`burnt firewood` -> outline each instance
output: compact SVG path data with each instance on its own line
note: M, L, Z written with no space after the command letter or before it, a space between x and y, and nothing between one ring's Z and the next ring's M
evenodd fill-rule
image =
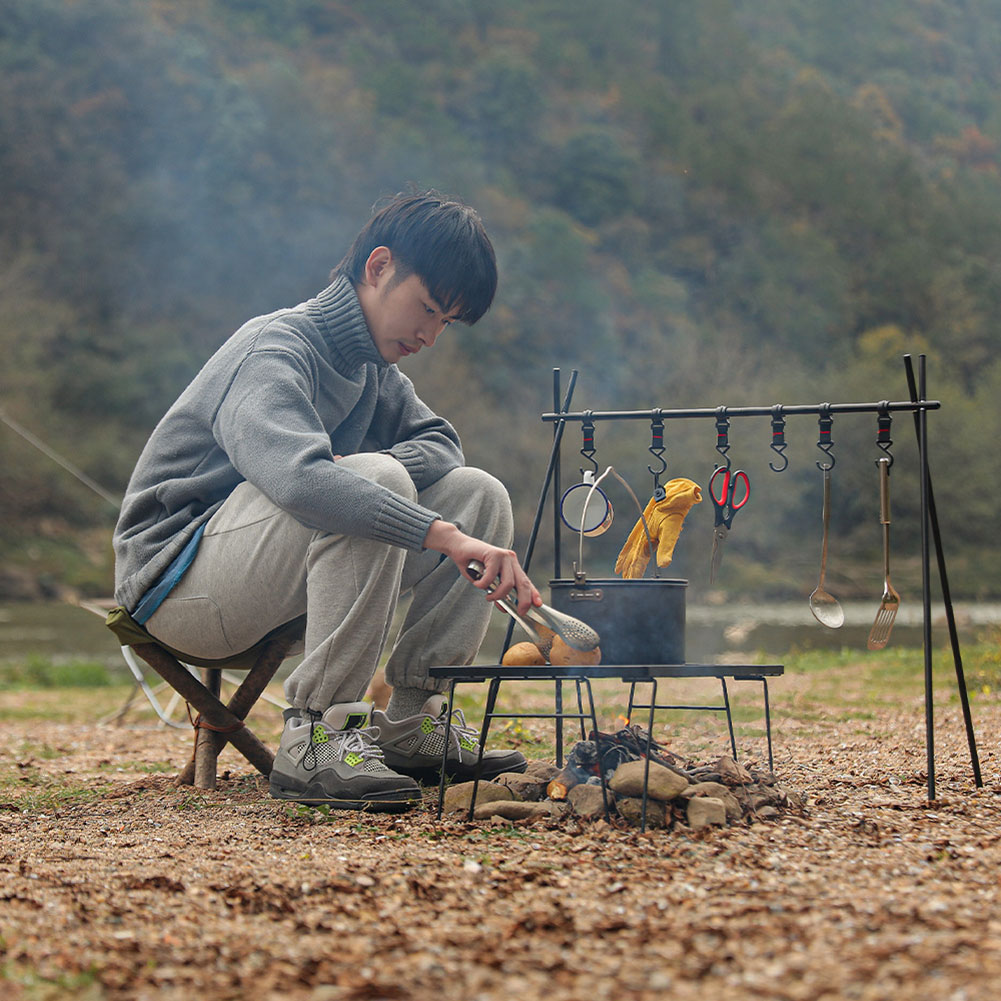
M647 744L647 732L637 725L631 725L611 734L601 733L590 735L601 749L602 767L606 772L610 772L626 761L637 760L646 756ZM654 740L650 746L650 759L692 781L692 776L683 766L683 760L665 749Z
M565 800L570 789L587 781L591 776L591 772L575 764L569 758L566 766L554 779L549 782L546 789L547 795L551 800Z

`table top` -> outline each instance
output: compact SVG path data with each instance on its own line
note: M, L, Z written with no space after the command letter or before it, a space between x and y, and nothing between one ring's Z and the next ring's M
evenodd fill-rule
M460 681L509 680L563 680L613 678L629 681L642 681L657 678L710 677L754 680L769 677L781 676L784 672L784 665L751 665L687 664L668 665L572 665L568 666L540 665L519 666L501 665L433 666L428 669L430 677Z

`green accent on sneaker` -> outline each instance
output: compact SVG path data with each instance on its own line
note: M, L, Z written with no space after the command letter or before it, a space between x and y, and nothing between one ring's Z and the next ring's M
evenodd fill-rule
M464 737L459 737L459 743L464 749L475 752L478 751L478 744L475 739Z
M434 732L436 724L434 720L430 717L424 717L420 724L420 730L425 734L429 734Z
M344 724L342 728L343 730L364 728L367 724L368 720L368 715L364 713L351 713L346 716Z
M329 737L325 729L319 725L314 726L311 734L311 738L314 743L326 743L329 741Z
M353 767L356 767L362 764L365 759L362 755L355 752L348 752L343 759L347 764Z

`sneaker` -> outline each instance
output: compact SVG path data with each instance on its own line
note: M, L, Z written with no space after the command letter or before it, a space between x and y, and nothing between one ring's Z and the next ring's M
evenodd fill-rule
M448 715L448 703L443 695L433 695L427 699L419 714L399 721L392 720L377 708L373 712L373 727L379 729L378 741L388 765L396 771L427 781L439 781ZM465 780L474 778L479 752L478 731L467 724L461 710L453 709L449 750L445 760L446 776L455 779ZM512 750L490 750L483 753L481 779L489 779L505 772L524 772L528 762L520 752Z
M378 731L369 726L369 705L363 702L333 705L320 716L301 709L289 709L284 712L285 725L270 777L270 793L272 797L313 805L325 804L334 808L390 811L405 810L421 799L420 788L411 778L398 774L385 765L382 752L376 742Z

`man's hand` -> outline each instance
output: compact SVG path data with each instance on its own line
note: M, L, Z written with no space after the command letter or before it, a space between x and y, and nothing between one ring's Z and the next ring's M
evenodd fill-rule
M491 601L507 596L512 590L517 590L519 614L523 614L533 605L537 606L542 604L541 596L521 566L516 554L512 550L502 549L472 537L462 532L453 524L437 519L431 526L424 541L425 548L443 553L455 562L463 576L477 587L484 591L499 579L495 590L488 596ZM470 576L467 570L469 563L477 559L485 568L482 577L477 581Z

